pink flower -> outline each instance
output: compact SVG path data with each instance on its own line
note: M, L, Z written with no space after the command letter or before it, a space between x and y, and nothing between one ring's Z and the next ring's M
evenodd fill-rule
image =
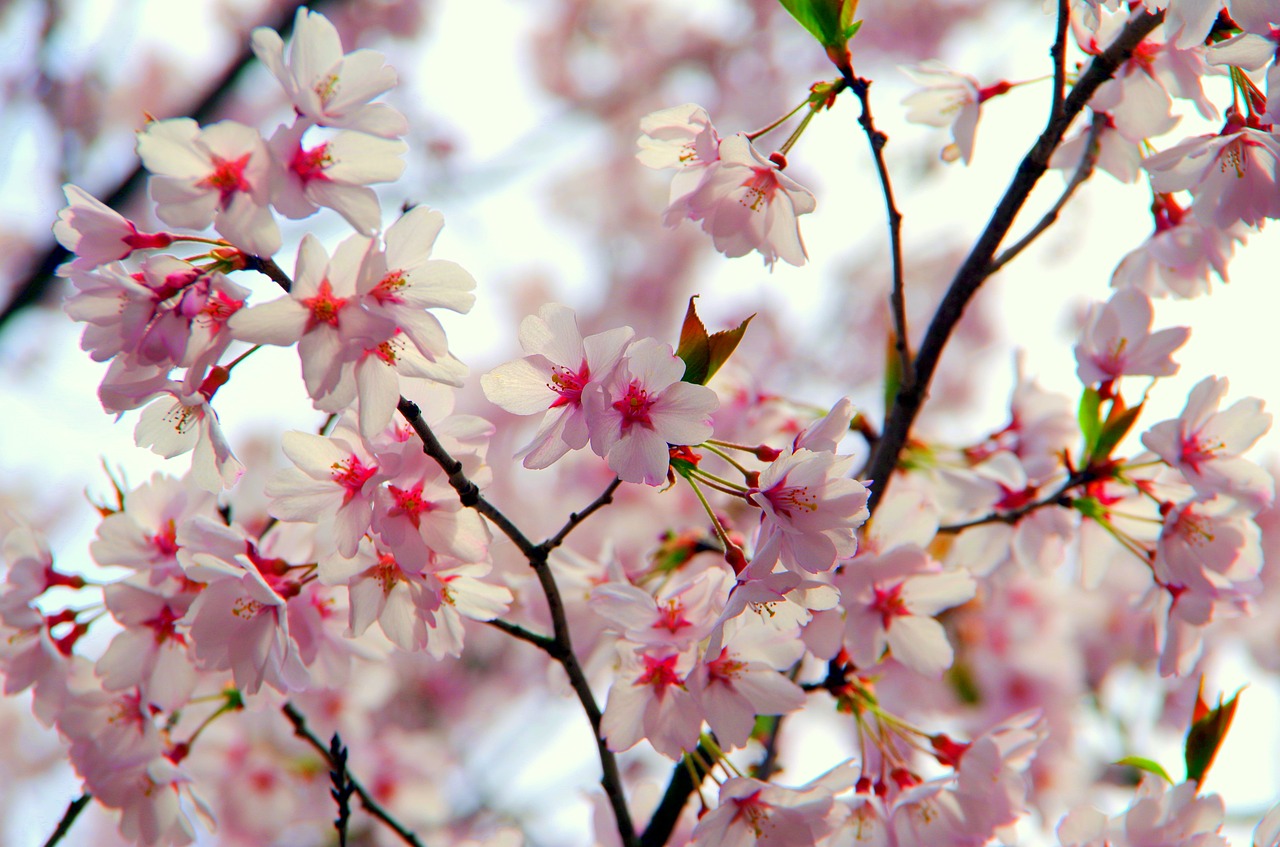
M1237 221L1257 227L1268 218L1280 218L1280 185L1277 181L1277 161L1280 157L1280 142L1274 134L1246 125L1237 113L1229 113L1227 124L1219 134L1195 137L1147 158L1143 166L1150 172L1153 190L1162 193L1189 190L1194 194L1193 212L1224 231Z
M572 309L550 302L522 321L519 332L520 344L529 356L504 364L481 377L481 385L489 400L509 412L520 415L546 413L533 440L516 455L524 455L523 466L535 469L547 467L571 450L584 448L590 439L582 399L583 391L589 383L607 379L616 367L633 335L629 326L582 338Z
M1264 412L1262 400L1251 398L1238 401L1227 410L1219 412L1218 408L1228 389L1227 378L1207 377L1193 388L1183 412L1178 418L1158 423L1142 436L1142 443L1167 463L1181 472L1197 493L1206 499L1223 493L1243 502L1256 511L1270 503L1274 495L1274 481L1261 467L1241 457L1270 427L1271 415Z
M685 364L676 357L669 346L648 337L634 343L611 376L604 382L593 382L582 391L582 398L592 449L605 459L610 468L625 481L659 486L666 477L669 464L669 445L692 445L700 443L712 435L711 414L718 406L718 399L712 389L679 381Z
M718 151L719 159L705 168L699 185L667 210L667 223L686 217L702 223L702 227L712 238L716 249L730 257L740 257L755 249L762 257L769 268L780 258L793 265L800 266L808 259L796 220L798 216L812 212L817 207L813 194L782 173L783 164L761 156L743 133L722 139Z
M126 628L115 636L95 667L105 689L113 691L138 688L146 702L166 711L175 711L186 704L197 682L196 670L189 656L185 634L177 631L177 623L185 614L193 598L190 593L168 597L121 581L104 589L104 599L114 618Z
M264 492L273 499L268 510L272 516L291 521L322 522L331 527L339 554L352 557L371 524L375 489L388 475L380 469L377 458L359 434L339 425L328 438L300 432L286 432L282 438L282 448L295 467L283 469L271 477Z
M656 169L678 168L671 185L666 222L668 226L675 226L686 214L681 201L697 188L707 168L719 160L720 137L710 122L709 116L703 107L690 103L652 113L642 118L640 123L641 135L637 140L640 150L636 158L645 166Z
M172 382L164 391L162 396L143 410L134 431L136 443L165 458L170 458L192 452L191 480L206 491L216 492L233 486L244 473L244 466L234 455L220 428L217 417L210 404L210 397L215 390L204 386L192 391L181 383Z
M397 72L385 64L385 57L380 52L364 49L344 55L338 32L331 22L320 13L298 8L286 61L284 44L278 33L266 27L254 29L251 46L258 57L283 86L296 111L303 119L323 126L349 129L387 138L394 138L407 134L408 126L404 116L387 104L368 102L397 85Z
M79 270L90 270L108 262L124 259L137 249L163 249L172 243L174 237L166 233L147 234L138 232L136 225L77 186L67 183L62 189L69 205L58 213L58 218L53 227L54 236L62 246L77 256L70 266Z
M407 212L388 228L384 236L385 250L379 250L375 245L368 250L361 265L357 289L369 311L392 321L410 338L424 357L437 364L438 372L433 379L461 386L466 370L450 355L443 327L429 309L446 309L466 314L474 303L475 279L455 262L431 258L433 247L444 225L444 215L425 206L417 206Z
M271 157L258 131L228 120L202 128L192 119L178 118L150 123L138 136L138 154L151 176L150 189L159 219L170 225L200 230L210 225L237 247L253 255L268 258L281 248L281 234L268 206L271 192Z
M629 749L643 739L648 739L656 750L669 758L678 760L684 752L696 746L702 722L701 711L685 685L685 678L691 664L692 655L666 647L654 646L639 649L624 658L625 666L611 687L601 725L601 733L611 750L618 752Z
M1177 372L1177 364L1172 361L1171 353L1185 343L1191 332L1187 327L1168 328L1155 333L1150 332L1153 313L1150 301L1143 292L1133 289L1120 289L1105 305L1092 305L1080 342L1075 347L1079 378L1085 386L1107 383L1126 375L1169 376Z
M955 571L945 572L921 549L911 546L901 546L879 556L853 559L834 580L841 593L846 616L845 646L856 665L866 669L878 663L887 647L898 662L926 675L939 676L952 662L953 652L943 627L932 617L945 609L962 604L975 596L976 584L967 574Z
M869 492L865 486L848 476L852 469L853 457L838 457L832 453L802 449L779 456L761 475L759 485L747 493L749 501L762 509L759 550L777 545L783 565L814 573L830 570L837 558L852 556L858 548L854 532L866 519Z
M851 762L841 765L814 781L798 788L787 788L745 777L730 778L720 785L718 806L700 818L694 829L692 847L750 847L755 844L773 847L809 847L818 843L839 824L843 812L834 803L834 796L853 786L857 771Z
M272 205L285 217L296 220L311 216L321 207L331 208L343 216L361 234L368 236L380 228L382 216L379 201L369 184L390 182L399 178L404 169L404 161L399 157L408 149L404 141L378 138L356 132L339 132L312 147L304 147L301 141L308 125L300 122L291 127L280 127L269 141L269 148L279 164L272 193Z
M374 315L363 308L363 300L356 292L357 272L368 242L357 236L343 241L330 260L317 238L308 232L301 243L293 285L288 296L239 311L230 320L229 327L236 338L254 343L287 346L297 342L305 385L310 396L317 400L336 389L344 365L359 358L367 348L392 336L396 327L389 319Z
M976 78L954 71L937 61L926 61L910 68L904 67L900 69L922 88L905 97L901 103L908 107L906 120L936 127L951 127L954 142L942 151L944 161L953 161L958 158L968 165L972 159L977 125L980 115L980 104L990 97L1008 90L1007 82L1003 87L993 86L989 89L980 89Z
M1170 195L1157 194L1153 207L1155 218L1155 232L1146 242L1125 256L1114 271L1112 287L1136 287L1152 297L1192 298L1210 291L1211 272L1227 282L1227 266L1237 242L1243 243L1250 230L1238 221L1223 230L1187 213Z

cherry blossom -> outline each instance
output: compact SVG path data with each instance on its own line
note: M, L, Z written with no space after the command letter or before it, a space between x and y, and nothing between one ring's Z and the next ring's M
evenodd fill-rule
M937 127L951 127L954 142L941 152L944 161L953 161L958 158L968 165L973 157L976 129L980 114L980 105L991 97L1005 93L1011 86L1007 83L1001 83L982 89L973 77L955 71L936 61L928 61L912 67L901 67L902 71L922 88L903 99L902 104L908 107L906 120Z
M1269 475L1258 466L1241 456L1270 428L1271 415L1262 411L1262 401L1255 398L1240 400L1224 411L1217 410L1228 389L1226 378L1208 377L1193 388L1183 411L1178 418L1155 424L1142 437L1142 443L1179 471L1202 497L1210 498L1218 494L1225 494L1240 500L1256 510L1272 501L1275 486Z
M385 138L395 138L407 134L408 126L404 116L387 104L369 102L396 85L398 77L394 69L386 65L383 54L370 50L359 50L344 55L338 32L331 22L320 13L298 8L286 60L284 42L275 31L265 27L256 28L251 36L254 53L281 83L300 117L320 125L356 130Z
M519 338L527 357L500 366L481 378L481 384L488 399L512 414L527 415L545 412L542 422L532 441L519 451L525 467L537 469L547 467L571 450L585 448L590 438L583 402L583 392L589 384L607 379L612 375L634 333L630 327L622 327L582 338L573 311L559 304L543 305L538 314L527 316L520 325Z
M695 445L712 435L710 415L718 406L718 399L712 389L679 381L685 365L674 354L669 346L647 337L632 344L616 369L604 382L592 382L583 388L581 396L593 451L604 458L612 470L625 481L657 486L666 478L669 462L668 445Z
M886 647L897 661L923 674L937 676L951 664L953 652L942 626L932 617L941 611L963 603L973 597L977 584L963 572L945 572L919 548L901 546L878 556L854 559L834 581L841 592L846 618L845 645L854 662L864 668L879 663Z
M80 270L91 270L106 263L126 258L138 249L163 249L171 244L174 237L167 233L149 233L139 232L136 225L77 186L68 183L63 189L68 205L59 212L57 221L54 225L54 234L60 244L77 257L71 262L71 267Z
M700 222L704 231L711 235L716 249L730 257L740 257L754 250L761 254L767 266L772 267L779 258L793 265L802 265L808 259L796 219L816 209L814 195L782 172L782 165L761 155L742 133L722 139L718 149L718 159L703 170L700 183L668 208L666 219L669 226L686 217Z
M367 243L356 237L341 243L330 260L316 236L309 234L302 239L295 276L288 296L238 311L230 320L229 327L236 338L254 343L287 346L297 343L305 383L310 397L319 398L333 391L341 377L343 365L360 357L365 349L390 337L396 328L390 320L368 312L356 290L357 274Z
M641 136L636 140L640 149L636 158L647 167L657 169L676 168L677 172L672 181L666 221L668 225L676 225L683 218L683 207L681 201L697 188L707 168L719 161L720 137L711 124L709 114L701 107L690 103L649 114L640 120Z
M1175 327L1151 333L1152 306L1146 295L1136 289L1121 289L1104 305L1096 305L1091 308L1080 342L1075 347L1078 377L1086 386L1107 383L1126 375L1169 376L1177 372L1177 366L1171 359L1172 352L1185 343L1191 332L1187 327Z
M214 389L206 386L216 383L216 375L212 375L193 391L181 383L171 383L161 396L144 409L135 428L135 441L167 459L192 452L191 480L201 488L213 492L234 486L244 472L244 466L234 455L222 432L216 415L209 402Z
M152 122L138 135L138 155L151 174L150 192L157 205L156 216L169 225L201 230L211 224L234 245L255 256L269 257L281 248L281 234L269 208L272 180L272 162L265 143L257 130L231 121L224 121L202 128L192 119L178 118Z
M624 665L610 690L601 725L601 732L611 750L620 751L629 749L646 738L658 752L672 759L679 759L684 751L695 747L702 721L701 711L686 685L686 677L692 665L692 654L655 646L635 650L623 655Z

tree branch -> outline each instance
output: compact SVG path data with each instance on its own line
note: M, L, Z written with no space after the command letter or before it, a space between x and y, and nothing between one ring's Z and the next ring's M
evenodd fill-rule
M520 626L501 619L496 618L484 622L491 626L504 632L520 640L525 641L538 647L546 652L551 653L554 649L555 642L553 638L533 632Z
M291 703L286 702L282 708L283 713L293 726L295 735L304 740L323 756L332 771L342 770L345 775L346 785L359 797L364 808L374 817L384 824L406 843L414 847L425 847L416 835L398 822L375 800L371 797L360 782L347 769L345 763L336 761L328 746L308 728L305 716Z
M944 347L968 302L990 275L992 259L1034 186L1047 168L1050 157L1061 141L1068 126L1102 84L1111 78L1122 63L1131 57L1138 44L1162 22L1165 13L1150 14L1143 11L1133 17L1110 47L1094 58L1065 99L1061 113L1050 116L1047 127L1022 161L987 225L956 274L929 326L916 356L914 382L899 386L883 432L868 466L866 477L875 480L867 507L874 512L887 490L900 453L925 399Z
M440 443L422 416L417 405L401 397L397 408L422 441L424 452L440 465L463 505L477 510L507 536L528 560L545 594L553 625L553 639L544 648L564 669L593 729L602 768L601 782L616 817L619 833L624 847L635 847L637 842L615 756L601 736L600 728L602 713L574 651L562 597L548 563L549 543L534 544L507 517L480 494L478 488L464 473L461 463L455 460ZM558 535L564 535L589 514L604 504L601 500L606 495L611 498L616 485L612 484L609 489L576 520L572 517Z
M993 512L985 516L971 520L953 524L938 526L938 533L954 534L972 527L994 523L1016 524L1021 518L1042 508L1053 505L1064 505L1061 501L1072 488L1089 483L1097 477L1088 471L1078 471L1070 476L1061 486L1050 495L1017 508L1007 511Z
M583 522L596 511L612 502L613 496L622 483L621 478L615 478L602 494L580 512L571 513L566 523L558 533L541 543L540 547L547 553L560 546L571 531Z
M1100 136L1106 125L1103 116L1095 115L1085 142L1085 148L1080 162L1060 197L1031 230L992 261L988 274L994 274L1019 254L1046 230L1057 221L1059 214L1079 187L1090 178L1096 166L1100 153Z
M888 139L886 135L875 127L869 101L870 80L858 77L847 82L861 103L862 111L858 121L866 133L876 165L885 202L889 229L892 266L892 284L890 298L895 334L894 342L899 362L900 378L905 385L913 381L913 376L907 326L901 234L902 216L895 203L892 186L883 151Z
M57 844L67 835L78 816L88 804L92 798L91 793L86 792L71 801L51 836L45 841L43 847L53 847Z
M701 743L693 756L687 755L673 767L667 788L640 840L640 847L663 847L669 839L690 796L697 788L691 776L691 769L699 775L699 785L709 772L703 768L703 763L713 761L714 757L711 750Z

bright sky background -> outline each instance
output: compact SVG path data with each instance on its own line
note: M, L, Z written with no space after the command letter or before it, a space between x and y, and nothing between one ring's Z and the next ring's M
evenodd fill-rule
M480 282L478 306L467 318L446 317L452 348L479 373L514 354L516 347L501 291L522 268L557 267L565 303L591 297L592 268L574 249L574 237L541 211L539 195L593 147L593 128L560 114L527 83L518 37L537 12L537 4L443 0L428 45L391 47L392 60L433 113L443 114L466 135L468 154L477 165L541 162L541 168L489 187L474 197L456 193L436 202L449 220L435 255L460 261ZM79 328L59 312L31 312L0 335L0 391L6 413L0 417L0 469L11 508L66 517L53 545L66 563L82 562L97 519L81 492L106 492L100 462L122 467L134 484L166 463L132 444L133 413L117 424L102 412L94 394L103 369L78 350ZM1098 174L1084 187L1056 227L992 284L1000 290L1003 342L1026 352L1027 369L1046 386L1077 397L1071 316L1086 300L1106 298L1111 270L1150 231L1147 191ZM782 264L770 275L754 256L722 261L708 242L703 304L736 300L794 315L799 326L814 320L823 307L819 273L844 252L849 233L884 229L882 204L864 139L857 132L853 100L818 118L790 157L797 176L819 194L818 210L801 221L812 264L799 270ZM1153 391L1143 420L1151 423L1179 413L1190 386L1208 374L1231 377L1229 401L1255 394L1280 410L1280 379L1276 374L1280 239L1274 226L1253 238L1231 265L1232 283L1190 303L1157 302L1156 327L1193 324L1192 339L1176 357L1183 370ZM1049 90L1042 83L991 102L983 113L974 165L947 167L928 192L900 193L909 247L958 227L976 233L1043 120ZM1258 813L1277 795L1280 698L1273 680L1262 683L1243 659L1216 669L1212 689L1230 691L1249 683L1231 739L1207 786L1224 793L1231 807ZM232 444L252 433L311 426L314 415L298 380L273 377L298 371L294 351L267 349L217 397ZM101 39L114 40L123 56L135 45L157 40L199 63L226 47L208 40L208 4L147 0L142 16L155 30L125 30L113 23L113 3L84 0L70 5L87 21L62 48L69 58ZM949 140L945 131L905 124L897 103L910 88L906 79L891 68L859 69L873 76L877 121L890 137L890 167L904 174L931 166L933 153ZM23 188L24 163L39 153L47 127L10 120L0 130L10 152L0 172L0 209L26 208L32 230L47 230L61 198ZM1032 16L1012 25L1025 34L1011 79L1035 78L1047 71L1047 20ZM984 404L964 426L973 434L1004 424L1012 375L1012 351L1007 366L990 372ZM978 37L944 61L980 76L995 66L989 43ZM825 749L795 767L797 781L831 765ZM1063 179L1050 173L1034 202L1042 209L1054 200ZM573 723L545 749L573 744L581 734ZM476 90L503 89L502 108L491 108ZM1269 433L1259 455L1280 454L1280 432ZM1180 763L1176 749L1157 756L1172 769ZM498 728L494 738L512 739L521 727ZM545 759L521 771L529 775L545 773ZM1026 214L1015 227L1015 237L1036 219ZM175 30L191 36L175 43Z

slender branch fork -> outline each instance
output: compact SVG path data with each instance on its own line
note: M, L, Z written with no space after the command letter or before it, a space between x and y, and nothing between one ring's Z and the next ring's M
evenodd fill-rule
M1061 108L1053 111L1042 134L1023 159L987 225L956 274L929 326L916 356L913 379L900 384L881 436L864 475L876 481L867 506L873 513L885 493L913 423L923 404L943 349L968 302L993 271L992 260L1032 189L1047 169L1050 157L1059 145L1070 123L1083 109L1100 85L1112 77L1121 64L1129 58L1142 40L1162 22L1165 12L1149 13L1144 11L1136 14L1109 48L1095 57L1064 99Z
M324 743L308 726L305 716L291 703L286 703L282 708L283 713L293 726L295 734L304 740L322 756L334 772L342 775L346 788L357 795L365 809L374 817L390 828L403 841L411 847L426 847L415 834L400 824L372 797L358 780L347 769L345 761L338 761L330 745Z
M592 513L610 502L621 481L616 478L600 496L581 512L573 513L561 530L541 544L535 544L499 510L483 497L475 484L466 477L460 462L454 459L440 443L422 416L418 406L402 397L397 408L422 441L424 452L440 465L463 505L475 509L512 541L533 568L548 602L554 633L550 639L520 630L509 624L497 624L499 628L538 646L563 667L595 733L602 770L601 782L615 815L618 829L624 847L637 847L638 842L626 800L616 758L601 735L602 713L573 649L562 597L548 563L549 553L563 542L569 533Z

